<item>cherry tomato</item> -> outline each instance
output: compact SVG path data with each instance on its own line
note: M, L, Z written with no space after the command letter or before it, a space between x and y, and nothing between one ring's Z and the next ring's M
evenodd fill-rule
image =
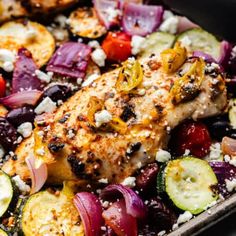
M131 54L131 36L128 35L122 32L117 32L115 33L109 32L102 44L102 47L107 56L107 59L111 61L115 61L119 62L127 60L128 58Z
M6 82L0 74L0 97L4 97L6 92Z
M191 154L197 157L201 158L205 156L209 153L211 144L211 139L207 128L204 123L198 122L188 121L178 126L172 133L172 137L170 141L170 147L175 154L178 155L183 155L185 152L185 150L189 150Z
M107 210L103 211L102 215L105 221L106 225L107 225L115 232L117 236L136 236L138 235L137 230L137 221L133 216L129 215L126 211L125 201L124 200L120 200L120 201L113 203Z

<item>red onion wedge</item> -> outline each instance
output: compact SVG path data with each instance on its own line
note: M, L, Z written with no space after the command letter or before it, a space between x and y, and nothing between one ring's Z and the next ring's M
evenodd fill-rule
M103 25L108 29L109 29L113 26L119 25L119 1L117 0L94 0L93 3L98 16Z
M192 55L194 56L192 57L198 57L199 59L199 57L203 58L206 62L210 63L215 62L213 63L217 63L215 59L210 55L201 51L194 51Z
M42 94L42 92L37 90L31 90L27 91L24 91L12 94L3 98L0 98L0 103L1 103L7 107L10 108L17 108L21 107L25 105L36 105L37 101L38 101Z
M180 33L181 33L189 29L191 29L199 27L199 26L191 21L187 18L186 17L178 16L179 21L178 26L178 28L177 32Z
M106 200L107 199L117 199L117 196L121 196L124 198L126 206L127 212L127 213L136 218L141 218L145 217L146 213L146 208L141 198L131 189L122 185L118 184L108 185L105 189L102 190L101 194L101 198Z
M66 42L58 48L54 55L52 57L46 69L47 71L51 71L61 75L64 76L75 78L84 78L88 64L88 61L90 57L91 52L91 48L88 46L84 44L75 42Z
M220 54L220 58L218 60L219 64L225 69L227 69L228 68L231 55L232 50L232 46L229 42L225 41L222 41L221 44Z
M137 219L127 213L126 209L125 202L123 199L112 204L108 209L104 211L102 215L105 221L106 225L107 225L119 236L136 236L138 235L137 224Z
M124 5L124 9L122 21L122 25L125 32L131 35L136 35L145 36L151 33L156 30L159 26L162 20L163 14L164 11L162 6L151 6L132 3L128 3Z
M103 225L102 212L102 207L100 201L94 194L87 192L80 192L75 195L74 200L74 204L76 207L81 217L85 232L85 236L100 236L101 234L101 226Z
M30 171L30 174L32 183L31 190L31 194L38 192L43 186L45 183L47 179L47 173L48 175L47 168L47 167L45 163L41 163L41 164L37 169L35 166L35 159L33 155L31 155L25 159L26 163Z
M236 139L233 139L228 137L224 137L222 141L221 147L224 154L232 156L236 156Z
M18 50L18 54L13 75L12 84L12 93L15 93L20 92L26 90L41 90L42 88L42 84L35 74L35 70L37 70L38 69L33 59L31 54L27 49L23 48L22 48Z

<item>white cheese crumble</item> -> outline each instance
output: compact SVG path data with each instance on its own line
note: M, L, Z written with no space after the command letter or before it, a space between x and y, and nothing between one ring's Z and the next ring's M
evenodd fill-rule
M112 119L112 115L106 110L102 110L102 111L95 113L95 118L96 126L99 127L103 124L106 123L110 122Z
M117 9L114 9L110 7L108 7L108 9L106 9L107 16L107 20L110 22L114 21L115 19L121 15L121 11Z
M215 70L220 68L219 65L213 62L211 64L206 66L206 69L205 67L206 72L210 73L214 71Z
M235 156L232 160L231 157L229 155L225 155L224 158L225 161L232 165L236 167L236 159Z
M98 180L99 183L108 184L108 179L106 178L102 178Z
M166 162L170 160L171 158L171 154L167 151L160 149L159 149L156 154L156 161L164 163L162 162Z
M186 211L182 214L180 214L177 220L177 223L178 225L189 221L193 216L191 212L187 211Z
M164 21L171 17L175 16L174 15L171 11L167 10L165 10L163 15L163 19Z
M230 180L226 179L225 181L227 190L229 191L227 192L233 192L231 191L236 190L236 179Z
M159 30L163 32L167 32L173 34L175 34L177 32L178 24L179 22L178 17L174 16L172 16L168 18L160 25Z
M45 98L44 98L42 102L35 108L35 113L38 114L46 113L50 113L55 111L57 107L55 102L52 101L51 98L47 97Z
M180 38L181 45L184 47L188 47L191 46L192 42L190 38L188 36L184 36L181 40Z
M54 22L58 23L60 28L65 28L66 26L67 21L67 17L61 14L57 15L54 19Z
M92 84L96 79L100 77L101 76L97 74L93 74L91 75L82 83L82 87L88 86Z
M98 49L99 47L100 49L100 45L98 41L94 40L93 40L89 42L88 45L89 46L92 48Z
M166 234L166 231L164 230L162 231L160 231L157 236L162 236Z
M21 192L26 193L30 192L30 186L25 183L20 177L21 176L17 175L12 178L12 179L15 183L17 187L18 187Z
M107 57L104 51L102 50L104 49L98 48L94 50L91 55L92 60L99 66L101 67L105 66L105 61Z
M136 183L136 178L134 177L128 177L125 179L124 180L121 184L128 187L135 187Z
M190 154L190 150L189 149L185 149L185 151L183 155L184 156L188 156Z
M51 81L53 74L53 72L50 72L46 73L40 70L35 70L35 74L39 80L43 81L41 82L49 83Z
M0 163L5 154L5 151L1 145L0 146Z
M18 125L17 132L19 133L25 138L29 137L31 135L33 127L31 123L29 122L26 122L22 123L19 127Z
M68 135L67 133L68 138L72 139L75 135L74 131L75 130L71 129L68 131Z
M132 54L135 55L139 53L143 48L144 46L145 38L141 36L135 35L132 37L131 44L132 50Z
M215 143L210 146L210 151L209 156L210 160L215 160L219 159L222 153L221 148L221 144L219 143Z
M14 53L12 51L5 49L0 49L0 61L2 64L2 66L1 66L6 72L10 72L14 70L14 63L16 58Z

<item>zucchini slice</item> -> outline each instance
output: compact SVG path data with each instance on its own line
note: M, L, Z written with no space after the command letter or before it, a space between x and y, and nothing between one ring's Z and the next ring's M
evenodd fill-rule
M4 215L4 214L8 209L13 198L13 194L14 190L13 190L14 188L10 177L2 171L0 169L0 217Z
M5 230L0 229L0 236L8 236L7 232L3 231Z
M160 168L160 171L158 172L157 179L157 193L160 194L164 193L165 191L165 171L166 165L164 164L162 164Z
M214 192L214 188L217 184L217 179L213 171L207 161L192 157L186 157L182 159L177 159L169 162L166 168L165 173L165 179L166 191L168 195L175 205L182 210L191 212L192 214L196 214L200 213L206 209L209 205L217 199L218 195Z
M72 12L69 18L69 21L70 29L74 35L81 36L79 37L84 37L93 39L98 38L105 34L106 34L107 30L106 29L100 22L98 18L94 9L92 8L78 8L78 9Z
M146 58L153 54L158 55L164 50L168 48L171 48L175 40L175 36L171 34L162 32L155 32L148 36L146 40L145 39L144 49L140 52L139 57L142 58Z
M207 32L200 28L195 28L186 31L177 36L176 41L182 42L187 49L187 50L191 52L196 51L201 51L210 55L215 59L217 60L220 56L220 42L211 34ZM186 45L184 42L186 38L188 42Z
M55 49L55 42L54 38L44 26L38 23L29 21L25 22L23 20L14 21L8 22L4 24L0 27L0 48L7 49L12 51L16 54L19 48L24 47L28 49L31 53L36 63L39 67L43 66L51 57Z
M62 192L59 192L59 194L55 194L48 191L42 191L31 196L27 201L23 209L22 218L22 229L25 236L30 236L34 235L41 236L47 235L70 236L84 236L84 232L78 212L73 204L73 197L69 196Z

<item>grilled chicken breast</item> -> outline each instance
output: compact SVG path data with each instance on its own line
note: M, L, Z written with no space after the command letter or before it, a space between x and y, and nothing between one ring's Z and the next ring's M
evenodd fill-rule
M30 176L24 160L30 155L41 154L48 165L48 183L57 184L65 180L77 180L100 181L104 179L110 183L120 183L127 177L132 175L138 169L155 160L156 152L161 148L166 148L168 140L168 132L184 120L190 118L196 119L215 115L222 112L227 102L225 85L221 74L214 72L205 74L197 92L191 93L195 83L181 81L183 72L188 70L198 59L188 60L177 72L167 74L164 69L159 58L153 57L141 61L144 76L142 82L135 91L129 94L116 91L117 81L121 68L104 74L93 83L79 91L66 102L53 114L45 118L34 131L34 135L20 144L16 151L17 160L10 160L3 166L3 170L12 175L16 174L20 175L22 179L27 180ZM107 124L99 128L91 127L88 121L89 104L91 97L96 97L104 102L104 109L114 117L119 117L127 124L127 130L123 132L117 132L109 128ZM177 88L178 83L183 87ZM177 102L176 97L181 98ZM41 143L37 140L41 139Z

